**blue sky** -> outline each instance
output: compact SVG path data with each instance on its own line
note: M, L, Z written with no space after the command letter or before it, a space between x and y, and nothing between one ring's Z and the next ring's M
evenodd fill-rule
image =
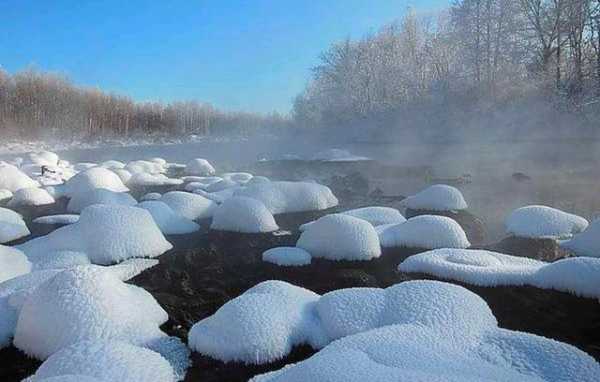
M400 17L410 5L418 11L441 9L448 4L448 0L177 0L170 1L112 0L97 1L75 0L0 0L0 66L11 73L33 65L40 70L61 72L80 85L92 86L130 96L139 101L169 101L191 99L209 102L223 109L267 112L275 110L285 112L289 111L293 97L302 90L309 77L309 68L317 64L319 54L333 42L349 37L356 38Z

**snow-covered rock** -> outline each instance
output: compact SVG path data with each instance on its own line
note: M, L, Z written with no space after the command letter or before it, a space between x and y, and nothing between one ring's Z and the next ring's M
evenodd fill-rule
M254 176L246 182L245 183L244 185L247 186L251 186L256 185L269 183L271 181L269 178L262 176Z
M196 183L197 184L197 188L201 187L204 189L210 185L218 182L222 180L223 180L223 178L215 176L183 176L185 177L181 178L184 182L192 183Z
M576 235L571 239L560 243L561 247L573 252L578 256L596 257L600 258L600 218L595 220L582 232Z
M45 359L64 348L84 340L117 340L141 346L165 335L158 327L169 319L167 314L149 293L141 288L123 282L112 273L102 267L87 265L62 271L37 288L25 299L18 318L14 340L15 346L31 356L41 359Z
M412 196L409 196L400 203L409 209L418 210L451 211L465 210L468 206L462 194L457 188L446 185L439 184L437 185L433 185Z
M210 228L213 230L228 231L246 233L259 233L276 231L278 227L272 214L259 200L245 197L233 197L226 200L215 209L212 222Z
M249 173L245 172L228 172L230 173L225 173L220 176L225 180L229 180L234 182L238 184L245 184L253 178L253 175Z
M80 163L76 163L73 167L75 171L80 172L84 172L90 169L99 166L95 163L89 162L78 162Z
M29 235L30 232L26 224L21 215L16 212L9 209L0 207L0 244L9 242Z
M401 247L431 249L442 248L466 248L470 246L469 242L464 231L458 223L452 219L444 216L424 215L420 215L409 219L405 222L385 228L380 232L379 237L382 247Z
M2 202L10 199L13 197L13 193L10 191L6 189L0 189L0 202Z
M156 201L146 201L138 204L137 207L147 210L151 215L163 234L169 235L184 234L191 233L199 230L200 226L196 223L174 212L166 203L154 200Z
M276 247L265 251L262 255L262 260L274 264L281 266L300 266L309 265L312 259L311 255L306 251L297 247Z
M314 307L320 296L311 291L280 281L267 281L257 285L224 305L213 315L196 323L189 332L188 343L191 349L205 355L224 361L239 361L251 364L260 364L276 361L286 356L295 345L308 344L314 348L320 348L329 342L323 333Z
M14 193L20 189L25 188L39 187L39 183L32 179L18 168L12 165L5 163L0 163L0 189L4 189Z
M93 167L74 176L66 182L66 194L71 197L80 194L84 194L96 189L101 188L116 192L127 192L129 190L123 183L117 174L103 167Z
M128 184L130 186L159 186L180 185L184 182L180 179L170 178L163 174L137 173L129 179Z
M106 205L116 205L133 206L137 204L137 201L129 194L125 192L116 192L102 188L96 188L84 193L77 193L68 201L67 210L72 213L80 213L88 206L101 204Z
M52 215L39 217L33 220L33 223L39 224L58 225L67 225L76 223L79 219L79 215L75 214L60 214L56 215Z
M334 207L338 204L338 200L328 187L316 183L302 182L275 181L261 184L257 184L240 189L236 191L235 195L249 197L259 200L274 214L322 210Z
M151 174L160 174L166 172L165 166L159 163L150 161L140 160L130 162L126 165L124 169L128 171L132 174L144 173Z
M89 257L84 252L61 250L63 251L49 251L41 260L36 262L34 266L34 271L54 269L66 269L81 265L87 265L91 264Z
M130 181L133 175L127 170L123 168L124 169L111 169L111 171L115 173L121 180L125 186Z
M377 233L371 224L364 220L347 215L335 214L323 216L305 229L301 235L297 243L297 247L304 249L314 257L319 257L334 260L368 260L379 257L381 253L380 245Z
M483 250L455 249L438 249L411 256L403 261L398 267L399 271L430 274L445 279L455 280L475 285L491 287L502 286L516 286L529 285L544 289L551 289L566 292L585 297L600 298L600 259L592 258L569 258L550 263Z
M200 176L205 176L214 175L215 171L214 167L205 159L200 158L196 158L188 162L185 168L185 173L189 175Z
M367 221L375 227L386 225L397 224L405 222L406 220L398 210L390 207L366 207L340 212L338 213L351 216ZM313 222L309 222L300 226L299 229L302 233Z
M0 245L0 283L5 281L30 272L32 267L25 254L16 248Z
M165 203L178 214L188 219L193 220L208 218L212 217L217 205L215 202L199 195L186 192L177 191L173 191L164 194L159 200Z
M94 264L110 264L135 257L157 257L173 247L166 240L149 212L139 208L117 205L93 205L83 210L77 223L60 228L45 236L33 239L19 246L33 263L40 261L51 251L73 251L86 253Z
M60 158L57 154L52 152L46 151L39 152L29 153L29 158L30 162L38 165L45 166L57 166Z
M104 162L103 162L99 165L102 167L109 169L122 169L126 167L125 163L115 160L109 160Z
M175 373L169 362L159 354L151 350L119 341L111 341L94 339L81 341L67 347L52 355L39 368L34 375L24 382L85 382L89 381L108 382L177 382ZM77 376L72 379L64 379L69 376Z
M582 231L588 226L588 221L582 217L553 208L539 205L533 205L515 209L509 216L506 221L506 230L508 234L520 237L531 238L566 238Z
M223 179L219 181L209 185L204 188L205 191L211 193L217 192L232 188L236 188L240 185L238 183L230 179Z
M226 200L232 198L235 194L237 190L241 188L239 185L234 187L228 188L220 191L214 192L207 192L200 188L195 189L192 193L200 195L219 204L223 203Z
M14 193L13 198L9 201L8 206L12 208L15 208L27 206L42 206L52 204L56 201L54 199L45 189L39 188L21 188Z
M152 192L146 194L141 197L141 201L155 201L159 200L162 196L162 194L156 192Z

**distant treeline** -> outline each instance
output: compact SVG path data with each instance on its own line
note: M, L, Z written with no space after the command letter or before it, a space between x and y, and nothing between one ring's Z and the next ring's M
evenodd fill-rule
M381 133L382 138L389 139L390 132L432 138L472 134L508 136L540 133L544 135L594 134L600 131L600 0L456 0L447 11L428 16L418 16L410 12L401 20L357 41L348 40L335 44L322 54L319 65L313 69L312 79L303 93L295 99L293 117L297 124L307 127L339 128L371 139Z
M287 118L278 114L262 115L243 112L228 112L219 110L207 104L194 101L184 102L175 102L167 104L156 102L135 102L129 97L106 93L101 90L74 86L66 77L50 73L44 73L31 69L11 75L0 69L0 138L18 137L25 138L56 137L94 137L127 136L138 134L151 134L174 135L192 134L206 135L249 134L261 129L266 130L279 128L290 124Z

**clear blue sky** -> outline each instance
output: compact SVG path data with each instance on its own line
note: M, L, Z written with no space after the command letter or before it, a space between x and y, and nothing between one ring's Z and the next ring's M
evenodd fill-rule
M318 55L332 43L349 36L356 38L400 17L410 5L418 11L441 9L448 4L448 0L177 0L170 1L112 0L97 1L75 0L0 0L0 66L12 74L33 64L39 70L62 72L76 83L128 95L139 101L167 101L193 99L208 102L225 109L265 112L274 110L289 112L292 99L305 85L309 77L309 68L318 63Z

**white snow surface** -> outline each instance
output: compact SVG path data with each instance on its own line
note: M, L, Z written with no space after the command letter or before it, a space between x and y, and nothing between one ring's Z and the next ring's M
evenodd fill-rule
M226 200L233 197L238 189L241 189L241 186L235 186L220 191L214 192L208 192L200 188L196 188L192 193L200 195L217 203L221 204Z
M39 165L48 166L57 166L60 158L57 154L49 151L42 151L40 152L34 152L29 154L29 159L31 163Z
M296 245L305 250L313 256L333 260L369 260L381 256L381 249L379 239L375 230L371 224L364 220L347 215L337 214L331 214L322 217L307 227L300 237Z
M120 341L95 339L81 341L67 347L52 355L39 368L34 375L24 382L63 381L87 381L87 379L65 379L64 376L84 376L91 381L114 382L173 382L177 381L175 373L169 362L159 354L151 350Z
M173 247L164 237L159 228L155 223L150 213L140 208L117 205L94 205L83 209L78 222L58 229L45 236L33 239L19 246L33 263L40 261L51 251L73 251L86 253L93 264L111 264L135 257L157 257Z
M314 308L319 295L309 290L280 281L265 281L248 290L240 296L227 302L213 315L196 323L189 332L188 343L191 349L211 357L224 361L239 361L250 364L260 364L274 361L285 357L295 345L308 344L314 348L319 348L327 344L328 340L323 332Z
M227 172L229 173L225 173L221 174L221 177L225 180L229 180L234 182L238 184L245 184L249 181L254 177L252 174L245 172Z
M205 187L204 190L209 193L212 193L221 191L226 190L232 188L236 188L240 185L238 183L230 179L223 179L217 182L213 183L212 183Z
M579 216L561 211L561 210L550 207L539 205L533 205L515 209L508 217L505 224L507 234L527 238L567 238L586 229L589 224L587 220Z
M21 215L14 211L9 209L0 207L0 244L9 242L29 235L30 232L26 224Z
M328 187L316 183L304 182L273 181L260 184L256 184L237 190L235 195L249 197L259 200L274 214L322 210L334 207L338 204L338 200Z
M366 207L349 210L338 213L340 214L352 216L367 221L375 227L383 225L397 224L405 222L406 220L398 210L390 207L382 207L374 206L372 207ZM299 228L300 232L302 232L315 221L302 224Z
M411 281L395 285L387 289L357 288L334 291L324 295L317 303L318 315L332 340L338 338L309 359L254 378L252 382L292 382L315 381L344 382L375 381L379 382L396 381L440 382L445 381L461 382L466 381L544 381L548 382L569 381L595 381L600 372L600 365L591 357L575 347L538 336L498 328L496 319L483 299L462 287L435 281Z
M40 206L52 204L56 201L54 199L45 189L34 187L32 188L22 188L18 190L14 193L13 198L9 201L8 206L12 208L16 208L26 206Z
M12 192L6 189L0 189L0 202L7 200L12 198L13 194Z
M297 247L276 247L265 251L262 255L262 260L271 263L281 266L300 266L309 265L312 259L311 255L306 251Z
M89 257L84 252L66 251L50 251L41 259L34 264L34 271L50 269L66 269L81 265L87 265L91 264Z
M403 261L398 267L399 271L406 272L427 273L441 278L455 280L475 285L492 287L501 286L515 286L529 285L544 289L552 289L573 294L584 297L600 298L600 259L592 258L566 258L552 263L548 263L532 259L482 250L456 249L438 249L411 256Z
M408 197L402 200L401 204L408 208L415 210L453 211L462 210L469 208L461 192L456 188L451 186L440 184L430 186L416 194Z
M186 234L198 231L201 228L198 224L174 212L166 203L154 200L156 201L147 201L139 203L137 207L147 210L151 215L163 234L169 235Z
M174 178L170 178L163 174L137 173L136 173L127 181L128 185L133 186L158 186L179 185L183 184L183 180Z
M167 314L147 291L134 285L126 284L110 271L98 266L90 265L76 267L60 272L35 290L25 299L18 318L14 340L15 346L29 355L42 360L68 346L83 340L118 340L141 346L165 335L158 327L169 319Z
M189 175L198 176L205 176L214 175L215 171L214 167L205 159L200 158L196 158L188 162L185 167L185 173Z
M110 160L103 162L99 165L102 167L109 169L124 169L126 165L126 164L120 161L114 160Z
M391 226L381 230L379 237L382 247L401 247L431 249L442 248L468 248L470 244L462 227L455 221L448 217L432 215L421 215L408 219L406 222Z
M67 225L76 223L79 219L79 214L59 214L57 215L52 215L39 217L33 220L33 223L39 224L60 225Z
M595 257L600 258L600 218L593 221L584 231L576 235L571 239L560 243L561 247L573 252L578 256Z
M167 171L164 164L158 163L153 161L139 160L128 162L124 169L128 171L133 175L141 173L152 174L156 175L157 174L161 174Z
M246 197L233 197L226 200L215 209L212 222L210 227L212 230L227 231L245 233L262 233L276 231L278 227L273 216L269 210L258 200Z
M15 248L2 245L0 245L0 283L27 273L31 272L32 265L28 260L25 254L21 251Z
M39 183L32 179L16 167L10 164L0 162L0 189L4 189L14 193L20 189L24 188L39 187Z
M137 204L137 201L129 194L125 192L116 192L102 188L97 188L84 193L77 193L68 201L67 210L72 213L80 213L87 207L100 204L107 205L114 205L133 206Z
M94 167L77 174L66 182L66 194L70 197L80 194L84 194L95 189L101 188L116 192L127 192L129 190L123 183L118 175L110 170L102 167Z
M178 214L188 219L193 220L208 218L212 217L217 205L215 202L196 194L179 191L172 191L162 195L162 196L159 200L165 203Z

